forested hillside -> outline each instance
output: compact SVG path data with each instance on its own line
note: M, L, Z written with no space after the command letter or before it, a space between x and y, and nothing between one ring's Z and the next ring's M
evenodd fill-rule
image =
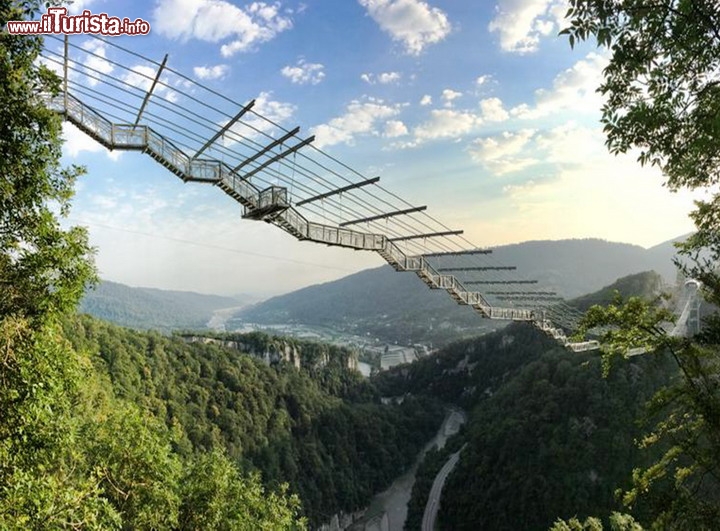
M633 442L644 432L637 422L645 415L647 400L678 371L668 356L638 357L615 368L608 379L602 378L600 357L595 353L576 354L565 350L528 325L514 324L504 331L450 345L434 356L381 374L374 380L384 393L427 395L460 405L469 412L468 426L453 449L467 442L460 461L443 489L440 519L441 528L462 530L489 529L548 529L558 517L583 516L608 513L620 507L613 493L619 488L628 487L633 468L646 464L651 456L643 454ZM436 465L419 474L418 483L425 484L425 491L415 495L426 497L431 483L422 473L434 475L445 460L436 458ZM413 500L408 522L417 523L425 504L421 500Z
M129 331L85 316L67 321L66 332L76 350L88 353L98 372L107 378L118 396L133 403L166 425L174 434L173 448L181 457L190 456L198 452L223 451L244 470L261 472L263 482L271 489L288 482L291 492L299 495L303 512L314 525L320 523L339 511L352 511L362 507L410 464L421 447L437 429L444 414L437 400L420 397L404 401L402 405L381 405L378 390L355 371L346 369L348 353L336 347L302 342L294 342L304 362L300 370L285 362L269 366L253 356L212 344L187 343L180 338L169 338L158 334ZM274 338L253 334L227 338L264 349Z
M183 291L173 291L148 288L135 288L114 282L102 281L94 288L87 291L80 305L80 311L120 325L138 329L150 329L167 331L185 328L197 329L204 328L212 316L215 310L242 306L253 301L249 298L224 297Z
M682 287L680 286L670 288L659 274L652 270L623 277L593 293L586 294L569 301L570 305L584 312L594 305L608 305L618 296L626 299L632 296L639 297L650 301L664 293L670 293Z
M239 311L233 323L249 322L267 324L295 323L330 327L363 335L369 334L389 342L408 343L425 341L440 345L465 337L469 337L493 330L500 324L482 319L468 307L458 305L441 290L431 290L412 273L396 273L389 265L355 274L336 281L309 287L277 297ZM609 242L595 239L580 240L536 241L493 248L493 258L500 263L518 266L518 278L538 279L542 287L569 298L595 291L623 276L653 269L667 282L675 282L675 272L672 260L676 249L670 244L663 244L647 250L639 246Z

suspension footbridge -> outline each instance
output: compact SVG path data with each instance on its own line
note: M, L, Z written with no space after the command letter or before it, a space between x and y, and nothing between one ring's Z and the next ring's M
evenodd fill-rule
M521 276L515 266L495 261L491 250L478 247L464 237L462 230L448 227L429 214L425 205L413 205L382 186L378 176L367 177L314 146L314 136L300 136L300 128L286 129L263 115L259 99L239 103L167 66L167 55L161 62L147 58L106 39L92 36L113 52L110 58L97 52L97 46L77 45L70 38L47 37L41 59L61 76L60 92L46 97L46 105L107 149L137 151L149 156L185 182L213 185L239 203L244 219L267 222L303 241L377 253L397 271L414 273L431 289L445 290L457 303L472 307L482 318L529 322L571 350L580 352L599 348L598 341L573 342L568 338L582 315L554 292L538 288L538 281Z

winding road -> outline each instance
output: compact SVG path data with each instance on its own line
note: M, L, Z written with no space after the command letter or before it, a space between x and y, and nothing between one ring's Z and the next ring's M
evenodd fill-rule
M441 493L445 482L448 476L459 460L460 453L462 452L462 447L459 451L451 455L434 480L425 509L421 527L422 531L433 531L440 502Z

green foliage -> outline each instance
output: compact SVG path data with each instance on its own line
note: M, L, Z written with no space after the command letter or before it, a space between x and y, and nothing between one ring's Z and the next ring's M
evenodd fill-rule
M59 163L61 152L61 118L43 105L42 95L57 92L58 79L46 68L35 62L43 42L38 37L16 36L0 32L0 77L3 81L0 93L0 107L5 111L0 125L0 266L0 318L11 314L29 318L40 324L47 316L73 308L84 292L86 283L94 278L94 268L88 258L89 250L86 231L80 228L62 229L54 212L67 215L75 180L83 171L77 167L62 169ZM13 2L5 0L0 3L0 27L7 21L27 16L38 8L38 2Z
M573 518L567 521L559 520L552 526L551 531L602 531L603 527L602 522L598 519L594 517L588 517L584 522L580 522L577 518ZM610 531L642 531L642 526L636 522L632 516L625 514L614 512L610 518Z
M95 476L78 470L78 463L84 460L82 444L77 428L78 422L73 410L79 396L83 372L81 362L60 336L56 328L46 325L40 333L30 334L28 321L7 317L0 321L0 387L0 467L0 529L21 529L70 528L80 521L89 529L109 529L117 527L119 516L103 497Z
M87 469L94 472L104 497L122 517L124 529L170 529L176 527L180 501L178 480L181 466L180 458L172 452L167 431L162 424L133 405L123 401L114 401L109 404L103 416L83 425L79 435L84 441Z
M613 153L624 153L633 148L640 148L639 162L661 167L667 177L667 184L670 188L708 186L717 183L720 176L720 129L717 117L720 110L720 86L714 74L720 66L720 8L715 0L680 0L649 3L644 0L571 0L567 16L571 25L560 33L567 35L571 44L594 37L600 46L610 48L612 56L599 91L606 96L607 102L602 109L608 148Z
M261 471L264 484L272 490L285 483L302 501L303 511L313 525L326 521L337 512L358 510L411 464L423 444L432 436L444 414L435 400L409 398L401 405L381 405L377 390L359 374L346 368L349 352L338 347L269 336L263 334L227 335L217 337L232 349L211 343L188 343L179 337L170 338L154 333L133 332L83 316L66 322L66 332L77 349L94 355L98 370L108 375L117 394L153 412L175 434L174 449L190 459L194 452L210 453L220 449L243 468ZM237 348L258 354L296 350L302 361L300 371L285 361L269 366Z
M40 94L56 91L58 81L49 71L35 62L42 43L39 38L14 36L1 32L0 37L0 106L3 110L3 119L0 123L0 412L0 527L11 529L72 526L79 521L94 529L111 527L118 519L101 495L92 478L78 474L74 464L81 452L77 449L73 408L82 373L80 364L60 335L55 321L61 313L73 307L94 274L85 232L81 229L63 230L55 213L67 215L74 180L81 172L79 168L61 169L59 162L61 151L61 123L58 117L44 107ZM30 16L38 7L38 3L0 1L0 27L8 20Z
M707 324L703 333L694 341L683 338L670 337L659 324L669 318L666 312L638 299L631 299L624 303L620 300L606 308L592 307L585 319L586 326L612 326L604 335L606 351L603 357L606 373L614 359L625 354L631 346L640 344L651 353L669 352L680 370L682 377L657 393L650 404L649 416L655 419L652 431L642 438L640 445L643 449L661 448L660 457L648 467L634 469L632 487L623 494L623 503L631 508L646 497L653 508L653 521L655 526L672 527L681 524L696 528L712 527L720 521L720 498L718 494L720 467L720 395L717 376L720 372L720 361L717 344L706 340L718 336L713 324Z
M476 338L452 343L433 356L423 358L408 366L401 366L378 374L372 381L384 396L402 396L408 393L415 395L430 395L447 403L456 404L465 409L472 409L483 397L499 388L509 375L536 357L538 353L557 348L557 342L526 325L515 323L501 331Z
M174 432L145 408L115 396L103 371L95 368L86 354L71 347L58 323L72 311L95 274L84 229L61 229L57 214L66 216L79 168L60 169L61 118L43 106L43 95L57 92L58 79L36 61L42 42L37 37L13 36L0 31L0 105L4 113L0 128L0 413L0 529L16 530L37 529L178 529L181 510L201 492L223 484L211 477L201 486L190 482L180 486L181 473L190 468L173 448ZM243 476L226 457L216 456L214 462L222 464L236 486L223 501L244 517L235 527L231 518L227 524L238 529L302 529L297 500L280 491L264 491L257 476ZM8 20L32 17L39 10L39 1L0 1L0 27ZM200 522L214 509L202 505L193 509Z
M583 337L589 329L598 328L604 330L601 336L601 349L605 354L603 358L603 375L607 376L610 369L610 364L613 357L623 357L632 352L640 353L657 351L672 344L678 344L680 340L671 338L665 331L663 324L671 323L676 319L671 311L656 304L651 304L639 297L632 296L624 304L618 292L615 297L614 303L603 307L598 305L592 306L583 317L577 332L577 337Z
M645 401L665 382L672 366L668 360L641 358L617 367L606 380L601 377L601 359L582 357L556 348L546 351L511 375L492 396L478 402L470 417L466 447L460 464L446 481L440 513L441 526L453 529L547 529L558 516L566 518L576 515L607 514L617 506L615 490L627 486L633 467L642 466L646 457L632 443L642 433L635 423L643 417Z
M630 489L633 469L649 465L667 449L663 444L643 452L633 444L646 432L637 423L646 417L646 402L678 372L671 358L664 356L642 356L617 365L605 380L602 376L602 358L568 352L530 326L515 324L500 332L450 345L434 356L382 373L373 379L383 393L430 395L461 406L469 413L469 420L458 444L467 443L460 460L444 486L439 518L442 529L547 529L559 517L605 515L621 507L615 493L618 488ZM430 451L418 471L409 510L408 530L418 526L433 479L447 457ZM643 500L634 505L636 515L646 517L649 504Z
M611 304L615 299L617 294L625 298L633 296L645 299L654 299L661 293L664 284L661 276L657 272L649 271L631 275L624 277L594 293L582 296L572 300L569 304L578 309L584 312L594 305L604 305Z
M299 510L300 502L297 496L287 496L287 485L284 485L279 493L267 492L261 484L259 476L255 474L243 478L229 459L221 452L216 450L212 452L196 454L187 468L182 479L183 489L183 501L180 511L180 528L188 530L202 530L211 529L219 531L230 530L243 531L287 529L304 529L305 521L296 519L295 515Z
M662 168L670 188L708 188L714 193L710 200L697 202L692 216L698 230L679 248L692 262L680 265L685 274L702 282L705 298L716 305L720 300L720 278L716 272L720 254L720 196L713 188L720 180L720 84L716 78L720 63L720 6L713 0L679 0L651 3L640 0L571 0L568 15L572 25L561 33L569 35L570 43L595 37L600 45L611 49L612 56L600 91L608 98L602 112L609 151L618 153L640 148L639 162ZM716 313L706 319L702 333L691 341L669 338L657 324L668 317L640 301L633 300L591 310L587 323L612 325L616 329L605 338L611 342L610 351L619 354L636 342L648 350L661 349L671 352L684 378L657 396L652 407L661 417L643 443L645 447L665 443L668 447L656 463L633 474L634 486L623 498L628 505L645 496L654 500L656 527L716 528L720 518L719 476L720 464L720 394L717 383L720 372L720 320Z

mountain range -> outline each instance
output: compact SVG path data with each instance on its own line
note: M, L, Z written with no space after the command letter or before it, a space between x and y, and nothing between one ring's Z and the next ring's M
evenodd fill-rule
M208 295L184 291L174 291L151 288L132 287L122 284L103 280L97 287L88 291L81 303L79 311L122 326L139 329L152 329L166 331L183 328L190 329L205 328L216 309L238 308L256 301L249 296L226 297L214 295Z
M239 310L227 328L244 323L321 325L401 343L424 341L445 342L459 337L481 333L498 326L497 322L481 319L470 307L457 305L443 290L431 290L412 273L399 274L388 266L363 271L332 282L307 287ZM594 239L547 241L533 241L494 248L493 257L498 263L515 265L522 277L536 279L543 290L549 289L568 299L599 290L621 277L644 271L657 271L668 285L673 284L677 274L673 261L676 251L673 243L682 240L683 236L647 249L640 246Z
M502 323L482 319L469 307L457 305L443 290L430 290L412 273L398 273L388 266L367 270L330 282L311 286L261 302L249 295L228 296L208 295L190 292L131 287L106 280L87 293L79 311L128 327L168 331L178 329L204 329L218 309L237 308L226 325L228 331L248 323L263 325L288 324L319 326L360 335L370 335L388 342L400 343L429 342L441 344L461 337L480 334L499 327ZM533 241L493 248L493 258L499 263L516 265L521 277L537 279L543 290L552 290L569 299L596 291L622 277L643 271L656 270L668 285L674 283L676 274L672 260L675 253L673 242L685 239L680 237L647 249L635 245L592 239L548 241Z

